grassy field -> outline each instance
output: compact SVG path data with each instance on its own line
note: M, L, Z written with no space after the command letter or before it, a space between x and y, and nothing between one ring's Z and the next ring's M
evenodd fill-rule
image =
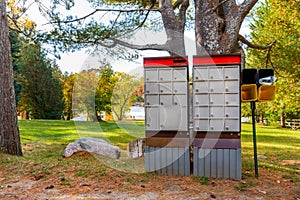
M144 136L144 126L143 122L106 122L96 123L80 122L66 121L33 120L31 121L19 121L21 138L24 155L23 157L17 157L0 154L0 169L13 169L5 172L9 175L13 176L21 173L40 174L38 173L48 174L55 173L56 168L61 168L62 170L70 165L79 166L76 170L77 175L91 174L93 172L103 171L103 165L99 164L95 161L89 160L67 159L62 159L62 152L67 144L81 137L91 136L108 139L112 144L117 145L124 150L126 149L126 144L136 138ZM272 126L262 126L258 125L257 129L258 155L263 155L267 157L266 159L259 159L259 168L266 168L270 170L277 170L281 171L284 177L288 177L292 179L296 182L300 183L299 169L300 155L300 130L283 129ZM243 123L241 136L242 140L243 168L243 177L254 177L252 131L252 125ZM91 166L91 161L95 165L95 169L91 169L86 166Z
M118 146L123 149L126 149L126 144L131 141L137 138L144 136L144 126L143 122L138 121L116 122L102 122L100 123L79 121L73 122L75 121L36 120L28 121L24 121L20 120L19 123L21 139L23 145L34 143L40 143L54 146L57 145L64 145L82 137L93 137L102 138L107 140L113 144Z
M266 159L259 159L259 168L267 168L271 170L278 170L283 172L283 176L287 176L291 177L295 179L295 181L300 182L299 176L300 168L299 170L300 156L300 130L284 129L279 127L271 126L265 126L257 125L257 149L258 155L262 155L266 157ZM253 147L252 124L242 124L242 131L241 135L242 141L242 148L244 176L249 172L249 174L253 174L254 169L253 158Z

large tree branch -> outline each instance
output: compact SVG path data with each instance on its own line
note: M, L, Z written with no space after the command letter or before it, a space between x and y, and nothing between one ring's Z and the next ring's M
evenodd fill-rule
M149 9L143 8L145 9L131 9L127 10L121 9L97 9L90 13L82 17L75 19L71 20L67 20L56 22L58 21L53 21L50 23L71 23L83 20L89 18L91 16L92 16L98 12L112 12L127 13L136 12L147 11L151 12L150 11L160 12L160 10L159 9L155 9L151 8Z
M263 50L269 49L277 42L275 41L273 42L268 45L265 46L254 44L247 40L246 38L239 34L238 36L238 40L247 45L248 47L256 49Z
M112 42L109 44L103 42L99 42L100 45L105 47L112 48L116 46L116 45L120 45L129 48L139 50L150 50L167 51L168 49L168 45L166 44L151 44L141 45L133 44L114 38L107 38Z
M242 18L243 19L249 12L258 1L259 0L244 0L244 1L239 7L239 12Z
M218 4L212 8L208 10L207 9L207 13L211 12L215 12L218 8L219 7L221 6L228 1L230 0L224 0L220 2Z
M186 20L186 10L188 9L189 5L189 0L183 0L181 3L181 5L179 11L179 16L182 26L185 26Z
M178 0L174 3L173 8L175 10L177 8L182 4L184 0Z

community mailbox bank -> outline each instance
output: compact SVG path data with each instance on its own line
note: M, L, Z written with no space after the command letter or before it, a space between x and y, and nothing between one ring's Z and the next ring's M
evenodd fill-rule
M193 57L192 79L192 84L189 83L189 70L187 57L168 57L144 58L145 96L145 133L146 137L145 158L145 167L147 172L155 171L161 174L165 174L173 176L179 175L184 176L190 176L192 172L194 176L235 179L241 179L241 144L240 140L241 124L241 83L240 79L241 65L241 56L236 54L220 55L196 56Z

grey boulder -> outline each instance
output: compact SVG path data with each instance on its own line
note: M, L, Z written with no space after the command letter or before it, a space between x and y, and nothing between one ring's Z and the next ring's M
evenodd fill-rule
M81 138L67 145L63 153L63 157L69 157L75 153L78 152L82 151L86 151L95 154L102 156L110 157L111 158L116 159L120 158L120 154L121 152L119 147L111 145L106 141L102 139L87 137L85 138Z

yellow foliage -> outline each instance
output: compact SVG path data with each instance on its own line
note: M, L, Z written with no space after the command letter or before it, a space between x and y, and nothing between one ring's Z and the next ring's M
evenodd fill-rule
M8 0L7 3L8 17L9 21L9 26L13 29L15 29L24 33L32 32L32 30L34 30L36 26L36 23L28 18L25 14L24 16L24 12L26 9L22 7L24 5L20 5L14 0Z

